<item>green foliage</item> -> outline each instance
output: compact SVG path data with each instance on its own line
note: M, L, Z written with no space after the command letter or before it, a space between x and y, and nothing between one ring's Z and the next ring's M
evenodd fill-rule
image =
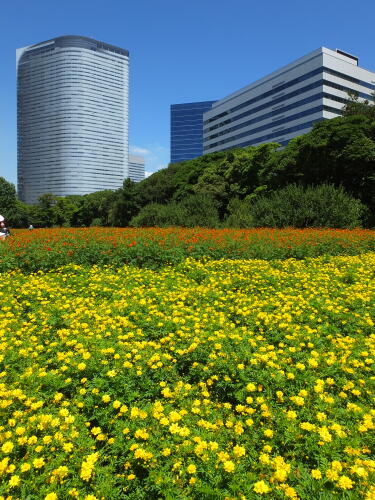
M374 105L361 101L352 93L341 117L316 123L311 132L293 139L282 151L276 142L208 154L188 161L172 164L138 183L126 180L121 188L116 191L101 191L81 196L56 197L52 194L43 194L34 208L16 202L14 186L0 177L0 212L11 221L14 226L22 226L32 222L35 227L68 226L78 227L95 225L125 227L129 225L142 226L193 226L216 227L223 224L227 227L251 227L253 222L248 209L250 200L257 200L259 194L271 193L294 183L305 187L326 184L343 187L348 194L359 200L368 207L367 227L375 226L375 134ZM277 222L269 215L259 219L272 226L285 223ZM337 224L353 224L349 222L338 222ZM267 203L262 197L263 206ZM330 219L322 217L321 221ZM312 218L306 215L308 221Z
M352 91L348 91L348 101L342 110L344 116L362 115L367 116L375 120L375 109L374 102L371 103L369 100L360 100L358 92ZM375 91L372 95L373 97L373 101L375 101Z
M180 214L177 210L176 204L163 205L159 203L150 203L141 209L139 213L130 221L130 225L136 227L163 227L167 226L180 225L183 218L183 214Z
M16 200L15 204L8 209L4 212L6 216L9 226L18 228L27 227L32 219L33 207L27 205L18 200Z
M73 198L78 201L78 209L71 221L71 225L78 226L90 226L94 219L101 219L101 225L105 226L110 225L110 211L117 194L110 190L104 190Z
M202 227L216 227L220 224L218 212L218 204L214 198L208 195L194 194L187 197L178 204L176 204L178 211L184 214L184 220L182 220L180 225L187 227L193 227L197 226Z
M251 204L251 213L254 219L255 226L260 227L264 226L281 228L286 227L294 227L299 228L316 227L349 228L360 227L366 208L361 202L347 194L342 187L336 187L332 185L311 186L305 188L300 185L292 184L268 196L261 196Z
M242 228L250 228L254 226L254 220L251 211L251 201L248 199L241 200L238 198L234 198L230 200L227 208L228 214L224 222L225 227Z
M290 141L288 145L268 162L262 173L262 184L266 184L274 190L289 184L298 183L305 186L327 183L338 186L342 185L348 193L361 200L371 208L375 209L375 121L365 116L350 116L343 118L337 118L320 122L315 125L310 133L298 137Z
M217 208L217 204L214 198L200 194L195 194L187 197L179 203L173 202L165 205L154 203L147 205L141 209L139 213L131 220L130 225L136 227L163 227L172 226L193 227L197 226L204 227L217 227L220 223Z
M119 189L115 194L114 200L110 209L109 221L112 226L124 227L129 225L130 220L139 212L139 205L137 187L136 183L128 178L124 181L122 189Z
M13 184L9 183L4 177L0 177L0 212L4 217L8 218L8 212L15 209L17 199L16 194L16 190Z
M228 204L232 198L236 197L243 198L251 193L258 188L261 182L260 174L265 165L274 157L278 144L273 143L256 146L251 146L246 148L236 149L226 152L225 156L218 162L211 164L198 179L194 189L195 192L203 195L208 195L217 200L219 212L222 219L226 212Z

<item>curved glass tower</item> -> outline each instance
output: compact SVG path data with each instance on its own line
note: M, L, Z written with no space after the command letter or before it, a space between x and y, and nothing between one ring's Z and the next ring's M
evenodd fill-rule
M27 203L36 203L40 194L51 193L60 196L85 194L106 189L116 189L122 186L123 181L128 175L128 107L129 85L129 54L126 50L82 36L63 36L17 50L18 181L18 193L21 200Z

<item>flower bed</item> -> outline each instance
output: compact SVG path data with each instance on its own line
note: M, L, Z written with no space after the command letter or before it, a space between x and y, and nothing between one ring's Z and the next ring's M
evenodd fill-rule
M374 329L375 253L351 257L326 257L305 260L243 261L220 260L203 263L188 259L175 266L155 271L133 267L81 267L74 264L46 273L24 274L14 271L2 275L0 290L2 310L0 372L0 495L13 498L48 499L192 499L319 498L374 499L374 422L373 397L375 342Z
M259 258L268 260L275 259L315 257L323 254L336 255L353 255L375 250L375 231L365 230L336 230L256 229L244 230L222 229L196 229L172 228L162 229L154 228L144 229L122 228L63 228L31 230L15 230L13 236L2 243L0 247L0 271L18 268L26 272L51 269L74 262L79 265L108 264L117 266L128 264L156 269L167 264L176 264L186 258L239 259Z

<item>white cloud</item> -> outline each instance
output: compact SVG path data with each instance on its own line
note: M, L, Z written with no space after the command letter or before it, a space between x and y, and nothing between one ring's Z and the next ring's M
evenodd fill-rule
M142 155L145 160L145 178L157 171L163 169L167 167L169 162L169 149L161 144L159 143L149 143L145 146L147 147L130 146L130 154L135 154Z
M130 153L133 154L147 155L151 153L151 151L145 148L143 148L135 146L131 146L130 149Z

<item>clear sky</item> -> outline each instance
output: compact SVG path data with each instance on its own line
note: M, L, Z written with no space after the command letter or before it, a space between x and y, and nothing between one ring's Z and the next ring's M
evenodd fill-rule
M87 36L128 49L130 53L130 142L133 152L145 155L147 171L152 172L166 166L169 162L170 120L170 104L219 99L319 47L338 48L358 56L360 66L375 71L375 0L314 0L310 1L292 0L99 0L0 0L0 175L16 184L16 102L15 49L59 36L71 34Z

